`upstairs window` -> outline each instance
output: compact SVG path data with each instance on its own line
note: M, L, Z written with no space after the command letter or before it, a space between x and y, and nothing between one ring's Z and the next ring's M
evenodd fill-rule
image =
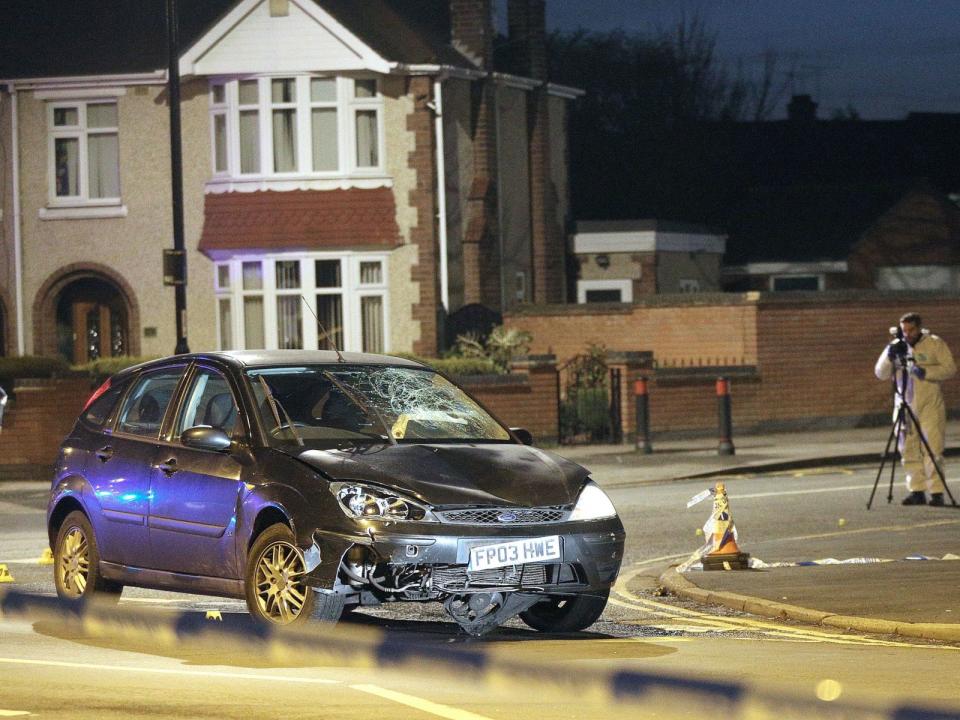
M211 86L210 105L212 144L212 166L215 177L247 178L332 177L383 172L383 100L377 79L302 75L291 77L249 78L214 82Z
M109 204L120 203L118 110L116 101L51 102L48 107L50 199L52 205Z

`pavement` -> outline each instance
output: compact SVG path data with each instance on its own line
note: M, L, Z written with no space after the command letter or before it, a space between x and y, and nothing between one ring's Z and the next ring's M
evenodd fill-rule
M659 578L660 585L671 593L701 604L717 605L762 616L819 625L826 628L960 643L960 604L945 608L941 594L923 593L923 587L960 587L960 557L955 559L903 560L879 563L755 568L743 571L707 572L696 569L678 573L676 566L664 567ZM719 456L717 440L697 439L653 442L653 454L641 454L628 445L562 447L557 452L588 467L603 469L604 487L626 487L694 478L707 478L880 461L890 429L872 427L734 437L735 455ZM947 427L946 456L960 455L960 421L949 421ZM873 503L886 503L886 487L882 481ZM896 503L904 494L900 467L894 499ZM943 508L944 518L960 518L957 508ZM960 503L960 484L947 482ZM838 533L836 557L843 557Z

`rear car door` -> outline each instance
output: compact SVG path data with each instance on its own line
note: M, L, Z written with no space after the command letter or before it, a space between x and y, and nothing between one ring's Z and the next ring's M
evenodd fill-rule
M242 466L234 453L190 448L179 442L184 430L201 425L219 428L236 440L246 437L246 427L240 415L236 394L225 373L213 367L198 364L192 373L169 435L169 441L162 445L153 476L149 520L151 544L157 569L211 577L240 578L235 542L238 503L243 487L241 480Z
M152 567L147 521L151 478L163 420L186 368L185 363L142 372L132 383L120 405L113 428L106 430L87 464L87 478L93 489L100 511L96 527L102 560L134 567Z

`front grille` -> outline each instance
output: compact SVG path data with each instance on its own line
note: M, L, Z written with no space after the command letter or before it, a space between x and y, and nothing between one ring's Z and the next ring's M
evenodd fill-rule
M547 564L527 564L518 566L510 566L473 572L468 572L466 564L433 568L433 587L438 590L453 591L461 591L472 588L485 588L490 587L507 588L538 587L547 583Z
M570 512L561 506L551 506L536 508L482 508L442 511L437 514L442 522L454 524L508 525L520 525L554 523L564 521Z

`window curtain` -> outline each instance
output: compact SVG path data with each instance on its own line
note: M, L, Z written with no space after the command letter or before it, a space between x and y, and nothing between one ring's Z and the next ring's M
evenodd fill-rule
M97 134L88 136L88 168L89 198L116 198L120 197L119 178L119 163L118 138L116 134Z
M79 165L78 161L79 151L79 141L73 137L64 139L56 139L55 144L56 178L56 196L75 196L79 194L78 181L78 175Z
M301 300L299 295L277 296L277 311L278 343L280 349L303 349L302 323Z
M241 172L246 173L260 173L259 126L258 111L241 111L240 116L240 138Z
M313 109L312 114L313 164L313 171L336 171L338 167L337 111L333 109Z
M356 116L357 160L357 167L376 167L378 163L378 140L377 117L376 111L357 111Z
M291 172L297 170L296 123L296 111L284 109L273 111L273 132L274 172Z
M378 296L361 297L362 344L363 352L382 353L384 349L383 344L383 298Z
M318 327L318 348L328 350L335 349L343 349L343 329L342 296L338 294L317 295L317 314L322 327Z
M229 298L222 298L218 300L219 309L220 331L220 350L229 350L233 349L232 332L232 324L231 301Z
M244 321L245 341L244 345L246 349L263 349L265 345L263 304L263 297L254 297L244 297Z

